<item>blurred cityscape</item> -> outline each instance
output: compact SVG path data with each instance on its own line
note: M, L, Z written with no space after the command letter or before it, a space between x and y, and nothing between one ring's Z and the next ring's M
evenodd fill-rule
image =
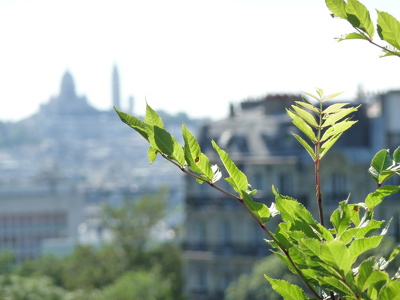
M172 165L166 163L161 160L150 166L147 156L148 143L120 121L112 106L133 113L133 98L129 98L129 107L121 108L118 69L114 67L110 81L113 87L113 93L110 97L110 108L107 112L95 109L84 96L77 95L72 74L67 71L62 78L59 94L41 106L39 111L30 117L15 123L0 123L0 197L1 201L0 222L0 249L8 249L13 251L17 261L33 258L45 253L52 253L58 255L69 253L77 243L98 244L108 237L102 227L100 217L101 206L105 204L118 206L126 196L138 198L145 194L153 194L162 187L168 187L168 195L169 226L173 227L183 221L183 191L182 178ZM180 132L182 120L191 129L196 130L200 120L190 120L183 113L173 116L160 112L171 132Z
M110 110L102 111L94 108L85 96L77 95L72 74L67 71L62 78L59 93L40 107L39 111L27 119L11 123L0 123L0 250L11 250L18 264L45 254L68 255L79 244L100 245L111 238L102 221L102 209L104 205L119 207L126 198L139 198L144 195L155 194L163 187L167 187L167 214L162 226L158 226L158 239L175 239L181 247L184 261L185 293L188 299L201 300L223 299L226 288L242 274L249 273L254 263L269 253L262 234L254 221L246 216L241 206L211 189L183 176L174 166L160 159L150 166L147 156L148 143L118 119L112 105L135 116L134 99L130 96L127 107L121 107L118 70L115 66L110 77L113 92L110 96ZM197 136L203 151L217 164L217 159L210 146L211 138L216 141L248 176L254 188L258 190L256 200L269 205L274 199L270 189L273 183L282 193L292 195L314 212L313 163L292 136L291 132L297 132L284 110L299 99L300 95L268 95L257 99L248 99L238 104L232 104L225 119L217 121L189 119L183 112L175 115L159 112L168 131L176 137L180 136L182 121ZM351 99L353 105L363 104L355 115L358 122L334 147L325 163L322 178L327 214L334 209L339 201L346 199L350 192L355 202L362 201L375 187L367 172L371 158L378 150L389 148L393 151L400 143L400 91L390 91L380 94L367 94L360 88L357 99ZM377 213L377 217L386 220L394 216L391 234L398 239L400 235L399 219L400 207L390 198ZM179 237L174 233L178 228L184 229ZM229 188L221 179L220 186Z

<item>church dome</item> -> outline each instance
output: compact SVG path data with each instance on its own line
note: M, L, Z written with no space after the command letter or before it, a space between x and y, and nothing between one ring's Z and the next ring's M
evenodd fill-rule
M67 98L71 98L76 96L75 91L75 87L74 82L72 76L69 71L66 71L62 79L60 95L64 96Z

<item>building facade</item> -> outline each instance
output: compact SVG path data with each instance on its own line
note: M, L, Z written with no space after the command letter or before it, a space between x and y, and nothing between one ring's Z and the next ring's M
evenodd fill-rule
M253 199L269 206L275 200L270 186L275 186L281 194L288 195L302 202L314 215L318 220L315 196L314 165L308 154L290 133L299 133L284 110L301 98L297 95L270 95L262 99L245 101L238 107L231 106L228 118L205 125L200 132L198 139L203 152L209 156L213 163L221 165L209 141L213 140L228 153L237 166L246 174L252 187L259 190ZM248 215L239 202L212 189L187 178L186 187L186 207L185 236L183 246L186 265L186 290L189 300L206 300L223 299L224 292L229 283L238 279L241 274L249 272L257 260L269 254L269 249L263 233L256 222ZM364 200L367 194L377 186L367 172L373 155L380 149L389 148L393 151L400 143L400 126L396 118L400 109L400 90L372 97L354 100L352 105L363 104L354 115L354 119L359 121L349 131L345 133L323 160L321 166L321 180L326 215L325 219L329 220L330 213L337 208L338 202L346 199L351 192L350 201L356 203ZM395 204L395 212L392 208L378 212L378 217L386 217L385 212L395 213L400 210L400 206ZM228 184L222 180L216 183L222 188L230 190ZM274 225L271 221L268 226L273 229ZM396 225L391 232L396 234Z

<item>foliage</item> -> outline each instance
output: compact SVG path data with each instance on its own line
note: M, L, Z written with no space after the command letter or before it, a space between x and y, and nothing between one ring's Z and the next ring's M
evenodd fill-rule
M196 139L183 124L182 126L183 146L165 129L161 117L146 103L146 115L144 121L115 109L121 120L136 131L149 142L148 156L151 163L155 161L158 154L201 183L206 183L217 190L238 200L265 232L274 254L288 266L289 270L298 276L307 288L307 294L298 286L282 279L275 279L265 275L274 290L285 299L369 299L393 299L400 289L398 275L390 276L385 270L396 256L400 248L396 248L388 257L383 258L369 257L360 261L360 256L368 250L378 247L387 231L388 224L373 219L375 209L385 197L400 191L400 186L382 185L392 176L398 174L400 148L395 150L392 157L387 150L379 151L372 160L369 172L377 182L377 189L366 197L365 202L350 204L348 199L339 203L339 207L333 212L330 218L332 228L326 228L322 206L322 196L320 178L321 161L343 133L354 125L351 114L357 111L358 107L352 107L347 103L326 104L341 93L324 96L322 89L317 89L317 94L303 93L317 102L313 105L305 96L301 101L297 101L286 111L294 125L301 131L302 135L293 134L296 139L305 149L315 164L315 175L316 197L319 214L319 221L315 220L312 215L303 205L293 198L281 194L272 186L276 201L269 207L262 203L256 202L251 198L257 191L252 189L245 174L238 168L225 151L212 140L212 145L228 174L226 181L231 187L232 191L225 190L216 185L221 176L220 167L211 164L207 156L202 152ZM268 223L273 217L282 219L273 233L268 227Z
M29 285L32 279L40 292L43 288L58 294L56 298L50 298L43 296L43 300L52 299L87 299L171 299L178 300L183 299L183 289L182 262L179 248L174 243L162 242L149 245L149 234L152 226L162 219L165 213L165 190L161 190L157 195L146 195L138 199L126 200L122 207L104 207L104 224L106 229L111 231L115 237L110 244L105 244L98 248L88 245L78 245L70 255L60 258L53 256L44 256L34 260L27 261L15 268L8 267L13 258L9 253L1 253L0 259L3 263L1 273L6 278L16 278L9 284L3 280L0 284L0 290L9 291L13 290L17 285ZM11 299L25 299L29 289L20 287L20 298L9 298ZM160 285L160 290L145 292L150 286L155 284ZM136 280L135 284L128 286L131 280ZM146 296L135 298L138 294Z
M338 39L338 41L359 39L357 40L365 40L378 47L383 50L382 56L396 56L400 57L400 22L389 13L377 10L377 20L375 25L371 19L369 10L358 0L348 0L347 2L343 0L325 0L326 5L332 13L332 16L347 20L356 31L344 35ZM377 32L380 41L386 42L386 45L381 45L374 41Z

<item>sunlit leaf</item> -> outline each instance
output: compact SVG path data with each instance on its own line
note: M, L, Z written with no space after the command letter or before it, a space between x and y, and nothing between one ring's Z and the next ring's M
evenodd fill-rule
M185 164L184 152L182 147L170 133L163 129L157 126L151 125L146 124L146 127L149 138L150 145L157 151L162 153L166 155L180 164L180 166L184 166Z
M306 297L303 290L299 287L288 282L283 280L273 279L269 277L266 275L264 275L265 277L270 283L272 287L276 292L282 296L284 300L308 300L311 298Z
M344 92L339 92L337 93L336 93L329 95L324 98L322 102L324 102L332 99L338 96Z
M338 38L338 41L350 40L357 39L368 40L368 39L364 34L353 32L354 33L345 34L345 35Z
M336 135L342 133L347 130L354 125L358 121L354 121L344 120L344 121L337 123L327 129L324 133L320 141L322 142L334 135Z
M253 201L251 197L246 193L242 193L243 199L247 207L260 219L262 223L266 223L271 217L271 215L269 209L265 204Z
M350 114L358 110L359 105L358 107L356 107L344 108L339 111L336 113L328 114L330 115L325 115L325 120L322 126L323 127L331 126L332 125L344 118Z
M367 205L368 209L372 209L382 202L385 197L391 195L392 195L400 191L400 186L391 186L387 185L379 188L375 191L369 194L368 195L365 201L366 205Z
M378 29L378 33L381 39L384 40L399 50L400 50L400 22L394 17L391 14L377 10L378 17L377 22Z
M400 146L398 147L397 147L393 153L393 158L396 163L400 163Z
M295 105L292 105L293 110L297 113L296 114L304 120L310 125L316 128L317 126L318 128L318 124L316 121L314 116L304 109L301 108Z
M236 191L241 195L242 191L246 191L248 187L248 181L246 176L243 172L239 170L232 160L230 158L228 154L217 145L215 141L212 141L212 145L218 154L227 171L230 176L230 180L227 179L227 182L233 186Z
M114 109L118 115L121 121L129 126L135 130L143 137L147 140L148 140L148 136L144 122L137 118L121 111L114 107Z
M307 109L308 109L317 113L319 113L319 109L314 106L311 104L307 102L297 101L295 101L295 103L304 107Z
M164 124L163 126L162 118L158 115L156 111L154 110L146 103L146 111L144 123L156 126L162 129L164 129Z
M334 16L339 17L345 19L347 19L346 9L346 5L345 1L341 0L325 0L325 2L328 8L334 15Z
M185 144L184 145L185 158L189 168L193 171L201 175L204 175L207 180L211 182L214 177L214 173L211 167L209 159L206 155L202 153L199 145L196 139L192 133L188 129L184 123L182 126L182 135L184 139Z
M325 109L323 110L323 114L326 114L335 113L341 110L343 106L350 104L348 103L336 103L331 105L330 105Z
M351 267L354 261L353 261L351 253L347 248L343 242L338 240L335 240L327 243L324 243L321 245L320 258L325 263L331 266L337 270L342 270L346 273L351 270Z
M299 142L305 149L309 154L314 161L316 157L314 151L308 143L302 138L298 135L292 132L292 134Z
M314 132L310 126L301 118L296 114L290 110L288 108L287 110L287 114L291 117L293 124L307 136L312 142L316 142L318 140L317 139Z
M391 157L390 156L389 151L388 149L384 149L379 151L378 151L373 158L370 165L369 172L373 177L375 181L379 182L379 176L382 172L382 171L386 170L392 166L393 165L393 161Z
M157 156L157 150L156 150L152 147L150 146L148 150L148 157L150 161L150 163L153 163L155 160Z
M322 89L318 88L317 87L316 91L320 98L321 100L323 97L324 91Z
M307 92L302 91L302 93L303 93L313 98L318 101L321 100L319 98L312 94Z
M366 7L360 2L357 0L348 0L346 7L347 19L353 26L359 28L366 33L371 40L373 38L375 30L374 29L374 25L370 17L370 14Z
M322 144L320 154L320 158L322 159L333 145L336 143L339 138L340 138L341 134L337 134L337 135L330 137L327 141Z
M391 281L384 285L380 291L377 299L382 300L400 300L400 281Z
M375 248L379 245L382 240L383 236L381 235L379 236L374 236L363 238L357 239L352 242L348 249L351 254L352 258L352 262L355 262L359 255L371 249Z
M374 269L375 261L375 257L371 257L361 263L358 269L358 273L355 279L358 287L362 292L366 289L371 285L375 284L382 281L386 282L389 278L387 273Z

